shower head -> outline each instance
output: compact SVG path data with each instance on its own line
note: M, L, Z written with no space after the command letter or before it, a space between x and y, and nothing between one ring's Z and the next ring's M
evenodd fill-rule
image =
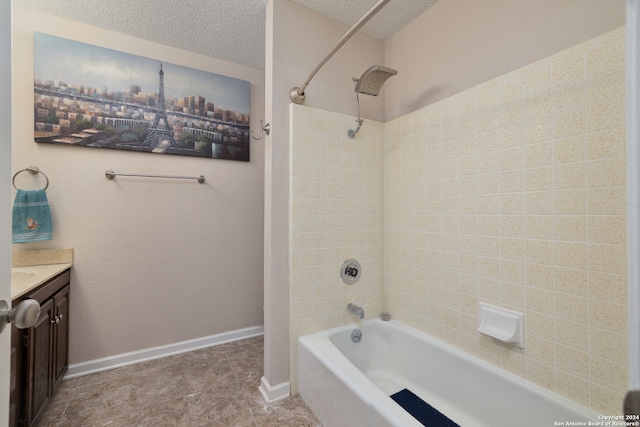
M387 79L397 74L397 70L392 69L379 65L374 65L365 71L359 79L353 79L356 81L355 92L374 96L378 95L381 88Z
M381 88L387 79L397 74L397 70L392 69L379 65L374 65L365 71L359 79L353 78L354 82L356 82L355 91L356 95L357 111L358 117L356 121L358 123L358 127L354 130L348 130L348 137L353 139L360 129L364 121L360 118L359 93L375 96L378 95Z

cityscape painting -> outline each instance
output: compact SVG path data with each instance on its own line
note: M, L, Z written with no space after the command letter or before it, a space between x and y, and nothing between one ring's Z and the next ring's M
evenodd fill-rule
M249 161L250 82L87 44L41 33L35 33L34 136L36 142L63 145L71 145L244 161Z

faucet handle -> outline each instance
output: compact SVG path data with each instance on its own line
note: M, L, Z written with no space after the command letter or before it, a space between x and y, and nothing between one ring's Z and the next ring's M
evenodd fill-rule
M342 264L341 269L341 277L344 283L348 285L352 285L356 283L360 278L362 271L362 269L358 261L354 259L348 259Z

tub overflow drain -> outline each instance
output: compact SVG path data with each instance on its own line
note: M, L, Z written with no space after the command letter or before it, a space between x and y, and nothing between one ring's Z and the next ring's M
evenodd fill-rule
M358 329L354 329L351 334L351 338L354 343L356 343L360 342L362 338L362 334L361 330Z

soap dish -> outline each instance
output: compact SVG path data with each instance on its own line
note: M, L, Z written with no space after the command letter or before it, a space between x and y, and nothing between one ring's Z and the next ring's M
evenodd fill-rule
M479 314L480 324L477 330L481 333L503 342L515 345L524 349L524 314L483 303L479 303Z

